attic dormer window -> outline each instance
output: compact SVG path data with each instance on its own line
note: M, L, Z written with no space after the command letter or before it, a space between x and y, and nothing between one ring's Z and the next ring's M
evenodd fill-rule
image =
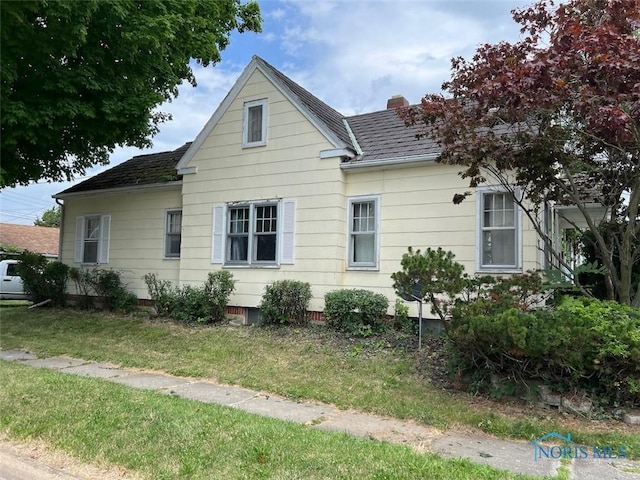
M249 147L262 146L266 144L267 124L267 99L262 99L244 103L243 122L243 147Z

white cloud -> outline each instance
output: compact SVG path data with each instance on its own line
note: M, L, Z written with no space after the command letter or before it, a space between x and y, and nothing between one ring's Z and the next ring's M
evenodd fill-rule
M397 1L380 1L322 2L322 9L314 8L318 4L305 1L291 1L286 4L298 10L295 24L283 26L281 35L282 49L289 55L295 57L298 70L285 72L300 80L312 92L345 114L383 109L389 96L395 94L403 94L412 102L416 102L425 94L439 91L442 82L450 78L450 58L460 55L470 57L478 44L505 39L504 34L517 39L518 27L510 18L510 10L524 2L472 2Z

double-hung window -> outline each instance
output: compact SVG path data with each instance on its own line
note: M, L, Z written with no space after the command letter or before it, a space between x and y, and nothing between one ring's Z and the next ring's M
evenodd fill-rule
M226 263L276 263L277 257L278 204L250 204L250 205L230 207L228 211L227 244Z
M109 247L110 215L89 215L76 218L76 236L74 261L79 263L96 264L101 264L108 263Z
M165 258L180 258L181 237L182 210L168 210L166 214L165 252Z
M294 214L295 204L293 200L277 200L273 201L259 201L225 205L221 204L214 206L212 257L212 263L222 263L226 265L267 266L293 262Z
M368 197L354 197L349 199L348 204L349 217L348 246L348 267L378 268L379 220L379 196L370 196Z
M521 215L511 192L489 188L478 189L478 270L503 271L514 271L521 269Z
M243 110L243 147L253 147L266 145L267 127L267 99L245 102Z

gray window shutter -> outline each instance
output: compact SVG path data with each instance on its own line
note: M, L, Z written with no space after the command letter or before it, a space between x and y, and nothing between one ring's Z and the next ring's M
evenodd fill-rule
M294 264L295 242L295 200L291 199L284 199L282 205L282 218L281 223L282 227L281 234L281 249L280 264Z
M107 264L109 261L109 245L110 227L110 223L111 215L105 215L100 217L100 231L99 254L98 263L103 264Z
M76 218L75 246L74 257L74 262L81 263L83 260L83 251L84 229L84 217L81 216Z
M211 263L218 264L224 263L224 242L225 224L224 220L226 205L224 204L216 204L213 208L213 213L212 226L213 224L212 239Z

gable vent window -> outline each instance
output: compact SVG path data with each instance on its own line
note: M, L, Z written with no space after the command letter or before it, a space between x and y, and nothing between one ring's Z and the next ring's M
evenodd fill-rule
M263 99L244 103L243 120L243 147L253 147L266 145L267 125L267 100Z

